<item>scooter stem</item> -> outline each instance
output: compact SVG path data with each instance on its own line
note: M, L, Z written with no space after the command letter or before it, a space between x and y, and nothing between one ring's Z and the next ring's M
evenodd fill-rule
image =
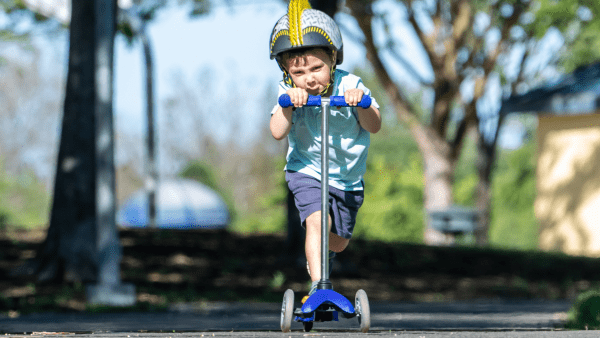
M330 112L330 98L321 97L322 116L321 137L321 278L317 286L318 289L333 289L332 284L329 279L329 226L328 222L329 216L329 174L329 161L328 157L329 153L329 135L328 120Z

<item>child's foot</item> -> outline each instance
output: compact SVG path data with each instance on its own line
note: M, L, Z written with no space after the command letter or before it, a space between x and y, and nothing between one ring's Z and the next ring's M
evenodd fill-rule
M336 252L329 250L329 275L331 276L333 264L333 259L335 258L336 254ZM307 260L306 266L309 276L311 275L310 268Z
M314 281L316 282L312 282L311 287L309 291L308 295L304 296L301 301L302 304L304 304L307 299L313 294L317 291L317 289L318 281Z
M312 281L311 287L307 295L302 298L301 303L304 304L309 297L314 294L317 290L318 285L319 281L314 281L313 283ZM334 288L330 289L333 290L333 289Z

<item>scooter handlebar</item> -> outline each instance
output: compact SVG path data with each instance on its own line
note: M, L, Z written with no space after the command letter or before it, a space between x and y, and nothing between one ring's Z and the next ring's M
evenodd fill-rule
M348 107L349 105L345 101L344 96L329 96L330 102L330 106L343 107ZM282 94L279 98L279 105L284 108L288 107L293 106L290 98L288 94ZM309 96L307 101L306 106L321 106L321 96ZM371 97L367 95L363 95L361 100L357 106L365 109L371 107Z

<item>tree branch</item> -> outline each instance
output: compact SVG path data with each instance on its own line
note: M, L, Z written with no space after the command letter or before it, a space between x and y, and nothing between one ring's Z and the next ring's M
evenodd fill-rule
M529 49L526 49L522 56L520 64L520 68L516 79L515 80L511 85L511 93L515 93L516 92L516 88L520 82L521 83L524 79L524 76L525 62L528 57L530 52Z
M414 13L411 7L412 5L412 1L408 1L406 5L408 16L408 20L411 25L416 33L424 48L430 60L430 62L434 70L434 73L441 68L441 63L435 52L435 32L433 36L429 36L424 33L418 24L414 15ZM436 31L438 28L436 25Z
M472 26L473 17L471 13L471 6L468 1L462 0L459 4L453 3L453 13L455 17L453 27L453 32L452 32L454 44L459 47L463 45L470 27Z
M501 28L501 36L495 49L488 55L484 61L483 65L483 69L486 76L490 74L494 67L496 66L497 60L503 49L504 42L506 41L510 32L511 28L515 26L525 9L528 5L521 1L517 1L513 6L513 12L509 18L505 19Z
M453 141L452 142L452 150L451 155L453 159L457 159L459 154L459 150L462 149L462 144L464 140L466 132L468 131L468 127L475 121L474 116L476 116L476 101L474 100L464 106L465 111L465 115L458 127Z
M379 56L377 48L374 43L371 25L373 15L370 9L370 3L365 4L362 0L348 0L347 5L356 19L365 37L364 44L367 51L367 57L373 66L376 75L386 92L387 96L395 108L399 118L409 129L422 151L429 151L433 145L428 140L430 134L420 121L408 99L399 91L397 86L391 78L382 62Z
M386 44L386 49L395 60L399 63L414 77L421 83L421 85L427 86L431 86L434 84L424 79L406 59L405 57L398 53L395 47L395 43L390 38Z

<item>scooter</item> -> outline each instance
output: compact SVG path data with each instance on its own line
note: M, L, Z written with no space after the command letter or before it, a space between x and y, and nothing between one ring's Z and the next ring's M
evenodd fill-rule
M288 289L284 294L281 312L280 324L282 332L290 332L293 316L295 321L303 323L304 331L308 332L312 329L314 322L338 321L340 311L344 318L358 318L360 329L363 333L369 332L370 324L370 309L367 295L365 291L361 289L356 292L354 305L346 298L333 290L333 286L329 278L329 262L328 258L329 238L328 216L329 212L329 157L329 145L328 140L329 130L328 121L331 106L347 106L344 96L332 96L327 98L319 96L309 96L306 106L322 106L322 120L321 133L322 137L321 148L321 240L321 278L318 283L316 292L309 296L300 308L294 309L294 290ZM279 103L282 108L293 106L290 97L286 94L279 96ZM358 106L367 109L371 104L371 96L364 95Z

